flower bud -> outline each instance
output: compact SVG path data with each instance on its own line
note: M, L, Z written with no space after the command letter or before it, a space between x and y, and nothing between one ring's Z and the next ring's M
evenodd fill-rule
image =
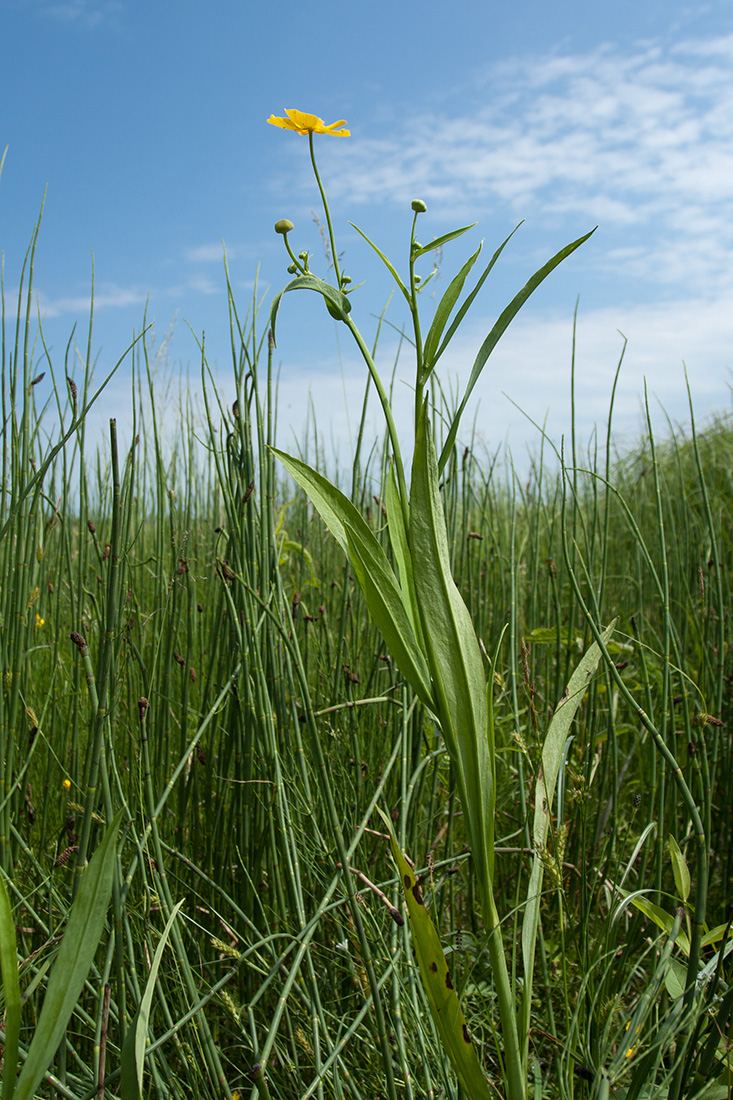
M287 272L290 274L296 274L298 270L297 266L293 263L291 263L287 268Z
M287 219L281 219L274 224L275 232L281 235L287 235L294 227L293 223Z
M414 212L419 213L423 213L427 211L427 207L426 203L422 200L417 199L412 201L411 208Z

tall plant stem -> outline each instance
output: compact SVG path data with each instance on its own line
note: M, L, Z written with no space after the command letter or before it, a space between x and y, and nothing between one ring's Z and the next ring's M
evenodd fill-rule
M313 138L314 136L311 131L308 136L309 138L309 148L311 161L314 173L321 197L327 224L336 284L340 289L342 284L342 280L339 266L334 234L330 211L326 195L316 163Z

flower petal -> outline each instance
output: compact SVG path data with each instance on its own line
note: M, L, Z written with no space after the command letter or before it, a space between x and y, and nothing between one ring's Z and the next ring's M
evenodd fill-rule
M347 121L343 119L330 124L325 124L322 131L320 130L317 132L322 132L327 133L333 136L350 136L350 129L337 129L337 127L345 127Z
M286 109L286 113L295 125L298 132L304 134L314 132L319 132L319 128L323 126L323 121L318 116L293 109Z
M267 122L281 128L289 130L293 130L297 132L301 132L295 124L288 118L277 117L273 115L271 115Z

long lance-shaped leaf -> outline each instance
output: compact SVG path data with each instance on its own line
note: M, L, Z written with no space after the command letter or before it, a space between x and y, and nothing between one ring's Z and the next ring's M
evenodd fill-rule
M400 586L383 548L353 503L324 477L302 461L273 448L277 456L294 479L304 490L338 542L350 559L373 621L381 633L399 670L425 705L434 711L435 707L427 663L417 642Z
M15 1088L17 1071L20 1025L20 1014L21 1000L18 971L17 942L12 908L4 879L0 874L0 961L4 998L4 1020L5 1038L2 1100L11 1100Z
M462 599L451 575L445 519L439 491L436 453L430 435L426 401L419 418L412 472L410 515L410 545L418 587L419 609L440 726L453 762L460 797L468 830L488 937L487 947L493 972L502 1027L508 1100L524 1100L526 1093L526 1066L522 1065L517 1026L516 1005L503 948L500 922L493 895L494 820L495 794L493 745L488 707L488 691L481 653L468 609Z
M340 317L347 314L351 311L351 303L346 295L341 291L315 276L309 274L298 276L286 285L275 297L271 306L270 321L270 326L274 343L277 317L283 296L288 292L299 289L309 289L321 294L329 307L335 309L337 313L331 315Z
M389 833L392 854L399 872L408 911L415 953L429 1007L444 1049L448 1055L465 1094L471 1100L489 1100L491 1094L474 1046L471 1041L438 934L423 901L422 892L415 875L400 849L388 817L380 810L380 814Z
M477 282L462 304L450 326L435 355L433 366L442 355L482 287L506 246L523 223L520 222L494 252L487 266L482 273Z
M594 642L585 653L569 680L564 696L558 705L548 728L543 745L541 767L535 784L535 805L533 825L533 840L534 856L522 926L522 947L524 980L522 1006L522 1026L521 1037L526 1057L529 1039L534 961L544 868L540 853L546 845L555 790L566 742L572 722L601 659L601 648ZM610 639L616 624L615 619L602 634L604 643Z
M393 265L386 255L378 247L373 241L371 241L361 229L353 223L349 223L374 250L386 266L408 303L411 304L411 299L410 294L402 279Z
M417 595L414 570L409 548L409 538L393 465L391 464L387 480L385 495L389 535L408 614L420 648L424 649L422 638L422 629L417 604Z
M490 355L513 319L534 291L557 266L581 245L595 232L596 228L563 248L532 276L501 314L481 346L474 362L467 386L442 450L439 463L439 471L443 471L453 448L462 415L471 394Z
M438 709L438 719L454 766L470 838L474 862L484 904L490 895L493 872L493 849L494 769L488 734L487 684L483 661L470 614L452 577L444 512L439 490L436 454L430 432L426 402L423 406L418 425L412 471L409 532L413 566L416 570L419 609L426 653Z
M481 244L476 252L469 258L451 282L439 302L433 319L423 345L423 367L421 383L425 382L429 376L438 358L436 354L441 337L450 316L459 298L466 279L483 249Z
M412 257L416 259L436 249L441 248L447 243L462 235L475 226L476 222L468 225L448 232L432 240L428 244L416 248Z
M123 1100L140 1100L142 1094L144 1062L148 1035L150 1013L157 976L163 953L176 917L183 904L182 899L173 909L164 929L155 953L139 1008L132 1023L126 1034L121 1053L120 1070L120 1094Z
M122 812L121 810L106 831L102 841L83 874L49 980L41 1012L14 1095L14 1100L31 1100L56 1052L80 996L102 935L116 867L116 840Z

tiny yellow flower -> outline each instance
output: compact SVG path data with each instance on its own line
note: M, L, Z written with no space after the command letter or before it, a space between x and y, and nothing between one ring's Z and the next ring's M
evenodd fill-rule
M62 786L68 791L71 787L71 781L67 778L66 777L63 781Z
M36 613L35 622L36 628L41 628L45 623L45 619L40 616L40 614Z
M626 1049L624 1056L627 1059L631 1057L635 1054L636 1050L636 1046L631 1046ZM625 1031L628 1032L631 1025L631 1021L629 1021L626 1026ZM641 1024L636 1029L635 1035L638 1035L641 1030Z
M346 120L340 120L331 124L325 124L320 117L293 109L285 109L286 118L271 115L267 122L281 128L293 131L302 135L311 134L329 134L335 136L350 136L350 130L337 128L346 126Z

